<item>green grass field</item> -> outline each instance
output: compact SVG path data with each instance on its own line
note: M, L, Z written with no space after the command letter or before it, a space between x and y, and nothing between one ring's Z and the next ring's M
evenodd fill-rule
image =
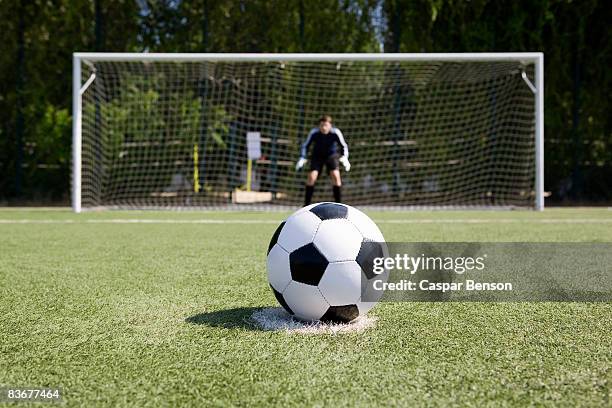
M101 212L76 215L66 211L0 210L0 386L62 386L66 406L180 406L264 406L398 406L608 406L612 405L612 304L544 303L382 303L369 313L379 318L376 327L363 332L332 335L310 335L260 331L244 321L258 308L277 305L267 283L265 264L267 244L278 223L288 214L278 213L194 212ZM553 209L542 212L402 212L370 213L389 241L587 241L612 242L612 211L605 209Z

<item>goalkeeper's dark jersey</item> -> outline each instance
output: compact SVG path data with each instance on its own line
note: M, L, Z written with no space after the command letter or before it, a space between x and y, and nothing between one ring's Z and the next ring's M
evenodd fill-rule
M301 157L306 158L310 146L313 145L311 160L326 160L328 157L336 155L348 157L348 147L345 141L342 132L338 129L333 127L328 134L323 134L318 128L314 128L310 131L306 140L302 145L301 150Z

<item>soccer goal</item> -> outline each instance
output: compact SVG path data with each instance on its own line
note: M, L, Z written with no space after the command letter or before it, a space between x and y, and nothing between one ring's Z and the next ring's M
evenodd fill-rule
M73 54L73 209L77 212L89 208L223 208L284 207L301 205L306 172L294 170L300 146L322 113L332 115L335 126L342 130L350 151L351 171L342 173L345 203L359 206L413 208L543 208L543 53L409 54L185 54L77 53ZM325 174L320 175L314 201L329 201L332 191Z

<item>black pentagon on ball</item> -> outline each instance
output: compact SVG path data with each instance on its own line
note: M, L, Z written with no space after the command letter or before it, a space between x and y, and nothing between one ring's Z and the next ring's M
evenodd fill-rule
M318 284L322 277L328 264L327 260L318 250L313 243L311 243L297 249L289 255L291 275L293 280L302 283L315 286Z
M272 290L277 300L281 305L289 314L293 315L294 313L290 308L284 299L283 295L280 292L276 291L270 284L270 287Z
M355 261L359 264L367 279L371 279L378 275L373 272L373 268L374 258L380 258L384 257L383 247L384 243L380 243L368 240L364 240L361 245L360 250Z
M269 254L271 250L277 242L279 236L281 231L285 224L285 221L283 221L277 228L273 235L271 240L269 244L267 254Z
M322 203L313 207L309 210L316 215L322 220L336 219L347 218L348 211L348 207L335 203Z
M331 306L321 318L320 321L339 323L346 323L351 321L355 319L359 316L359 311L357 306L353 304L354 305Z

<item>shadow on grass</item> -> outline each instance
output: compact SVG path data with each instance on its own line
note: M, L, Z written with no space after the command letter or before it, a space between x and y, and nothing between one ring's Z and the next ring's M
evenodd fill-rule
M241 328L258 331L264 331L259 326L253 323L250 319L255 311L262 309L262 307L241 307L239 308L234 308L205 313L196 314L185 319L185 322L197 325L204 325L213 327L234 328Z

